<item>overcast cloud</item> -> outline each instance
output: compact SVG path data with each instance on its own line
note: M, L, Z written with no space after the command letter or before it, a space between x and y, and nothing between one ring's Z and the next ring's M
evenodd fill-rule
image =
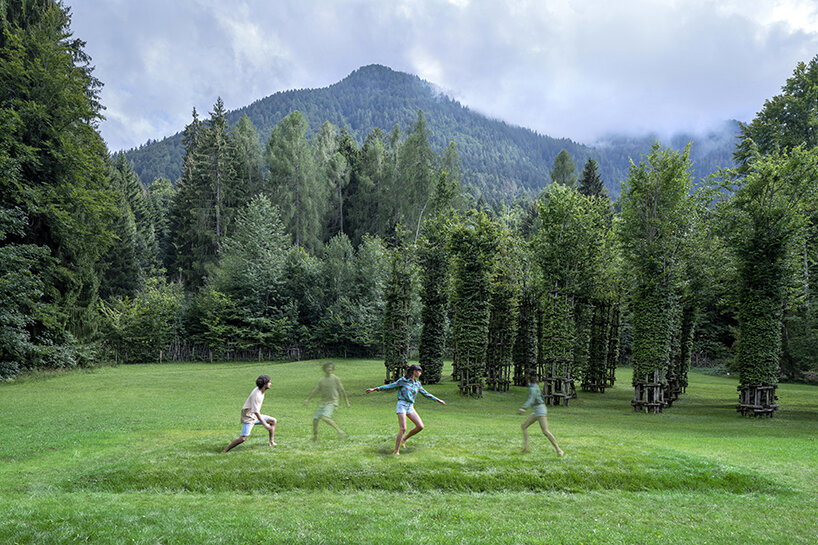
M219 95L230 110L285 89L326 87L361 66L376 63L414 74L437 85L454 98L476 111L553 136L589 143L608 133L707 129L731 118L749 122L767 99L778 93L798 62L807 62L818 53L818 8L813 1L729 0L636 0L632 1L462 0L66 0L72 10L74 35L85 40L99 79L103 81L102 101L107 109L100 129L111 150L128 148L175 133L189 123L192 107L208 113Z

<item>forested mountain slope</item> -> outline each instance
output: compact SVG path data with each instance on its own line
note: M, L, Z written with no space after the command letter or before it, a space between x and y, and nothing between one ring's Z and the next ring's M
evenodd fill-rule
M576 162L578 174L588 157L596 159L607 188L614 198L619 194L621 180L626 178L630 157L637 161L642 154L648 153L654 137L631 138L615 136L607 138L594 148L563 138L554 138L484 116L461 105L416 76L394 71L384 66L372 65L360 68L341 81L326 88L293 90L277 93L229 113L228 119L233 125L246 113L265 142L276 124L295 109L305 116L313 133L326 121L347 129L360 144L373 129L379 128L388 133L397 125L404 132L416 121L418 110L423 110L435 151L441 151L451 140L457 144L462 162L464 184L477 190L488 200L513 198L523 192L537 192L550 181L549 172L558 153L565 148ZM183 154L181 133L158 141L151 141L127 153L143 183L149 184L154 178L163 176L175 181L180 174ZM683 147L689 139L694 141L692 155L695 177L705 176L718 166L730 166L738 125L734 122L703 138L682 135L662 144Z

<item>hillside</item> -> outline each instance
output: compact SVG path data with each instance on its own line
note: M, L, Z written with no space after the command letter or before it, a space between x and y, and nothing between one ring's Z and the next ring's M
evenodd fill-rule
M636 160L649 149L654 136L636 138L612 136L591 147L565 139L554 138L483 116L461 105L416 76L394 71L384 66L370 65L358 69L341 81L326 88L293 90L276 93L230 113L228 119L233 124L246 113L257 127L264 142L273 128L283 117L297 109L309 120L311 130L315 131L326 121L347 129L360 144L368 133L377 127L389 132L395 124L405 130L416 121L418 110L422 110L432 137L432 144L437 152L452 140L457 144L461 156L464 183L476 189L490 200L512 198L522 192L537 192L550 181L549 171L557 154L564 148L571 154L580 170L590 156L599 161L601 174L612 196L619 195L620 182L627 174L630 156ZM148 183L160 175L174 180L180 175L183 152L181 133L159 141L151 141L127 153L142 181ZM730 166L737 124L725 124L724 130L700 138L689 135L675 136L669 144L682 148L688 140L693 140L694 176L705 176L718 166Z

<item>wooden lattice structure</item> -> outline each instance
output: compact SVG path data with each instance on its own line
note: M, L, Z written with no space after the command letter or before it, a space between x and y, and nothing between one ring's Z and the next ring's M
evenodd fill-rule
M661 413L667 404L665 398L665 392L666 384L664 375L661 371L657 370L645 376L643 381L634 381L634 399L631 403L635 410L655 413Z
M460 394L465 396L482 397L483 382L482 379L482 368L476 372L473 366L462 366L459 371L459 375L458 386Z
M776 402L778 398L776 394L777 385L773 384L744 384L737 387L739 394L739 404L736 409L744 416L753 416L758 417L767 416L772 417L779 406Z

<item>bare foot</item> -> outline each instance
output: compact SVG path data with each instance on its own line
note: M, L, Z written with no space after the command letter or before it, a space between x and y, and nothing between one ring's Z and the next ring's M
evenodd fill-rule
M399 455L400 455L399 449L398 451L394 451L392 454L396 456Z
M557 453L558 457L563 457L564 455L564 451L562 450L558 450Z
M522 453L528 453L529 451L529 449L527 448L525 448L520 451Z
M318 436L314 436L312 440L314 442L318 442Z
M348 438L347 437L347 434L344 432L339 432L339 438L344 439Z
M272 446L277 446L277 443L273 441L270 441L269 444L269 446L274 447Z

